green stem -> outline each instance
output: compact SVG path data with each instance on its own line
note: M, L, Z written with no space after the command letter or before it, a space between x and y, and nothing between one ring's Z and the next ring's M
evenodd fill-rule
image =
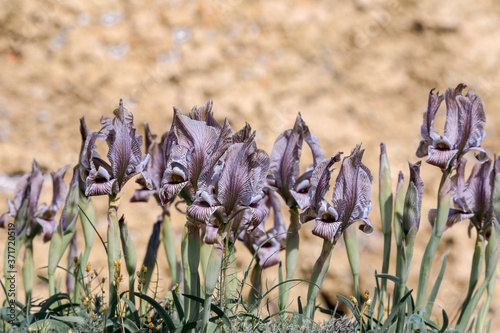
M388 274L389 268L390 257L391 245L392 235L389 231L389 233L384 233L384 252L382 270L382 274ZM378 314L379 316L379 322L385 311L385 304L387 292L387 279L381 279L381 283Z
M108 249L109 290L109 309L110 317L114 317L118 301L117 292L117 287L114 275L115 273L115 264L120 258L120 247L121 245L119 228L118 223L117 212L119 199L115 196L109 196L108 215L107 241ZM82 271L86 268L81 266Z
M164 205L162 214L163 226L162 230L163 236L163 244L171 274L172 285L180 284L180 265L177 258L176 250L176 246L175 233L171 221L169 209Z
M299 233L300 228L299 215L297 206L290 207L290 222L286 239L286 258L285 256L286 272L285 281L292 280L296 270L299 252L299 244L300 240ZM280 302L279 302L281 306L280 310L285 310L288 306L289 294L291 287L289 283L285 283L281 289L283 291L280 295Z
M492 221L491 232L485 251L485 278L468 303L456 327L457 330L461 331L465 330L472 315L484 292L490 285L491 280L496 278L496 270L500 254L499 240L500 238L500 226L495 218Z
M237 296L238 281L237 278L237 270L235 254L234 246L229 247L229 255L227 269L227 273L225 287L225 294L227 298L235 299ZM230 303L228 306L228 310L234 309L234 304Z
M256 263L253 268L251 274L251 287L248 298L248 305L252 308L257 309L259 305L261 299L262 289L262 268L259 263Z
M95 209L92 200L81 192L80 195L80 208L79 215L82 227L84 237L85 245L84 251L80 261L82 266L86 267L94 241L95 234L95 230L93 224L95 225L96 218ZM81 295L82 281L79 281L78 276L75 276L74 298L74 302L79 303L81 300Z
M391 171L385 145L382 142L381 147L379 177L379 204L382 229L384 236L384 249L382 271L383 274L388 274L389 270L390 255L391 249L392 226L393 204L393 194L392 190ZM381 279L381 284L379 294L378 322L381 321L384 313L386 300L387 280L385 279Z
M198 288L200 281L198 269L200 261L200 232L199 228L192 226L190 222L187 222L183 232L181 243L182 260L184 277L184 294L199 297ZM184 300L184 306L186 318L190 318L196 314L197 302L191 300L186 297Z
M181 239L181 259L183 271L183 294L191 295L190 287L191 277L189 268L188 239L188 228L186 225L183 229ZM186 296L184 299L184 309L186 318L189 318L190 311L190 305L191 301Z
M346 229L343 233L344 241L353 279L353 288L354 296L358 300L358 304L362 304L361 303L359 288L359 254L358 241L356 231L356 225L353 224Z
M425 311L425 310L429 277L437 247L445 228L449 213L450 202L449 181L449 176L451 172L451 167L444 171L438 193L438 202L436 219L433 226L433 230L430 239L428 243L421 263L416 303L415 307L416 311Z
M218 235L216 243L213 244L211 253L208 261L206 277L204 282L205 288L205 299L202 320L202 325L204 332L207 332L208 326L211 310L211 302L212 298L218 279L219 275L224 254L224 248L223 239L222 235Z
M33 289L34 285L34 271L33 248L33 244L31 239L28 239L25 244L25 254L23 266L22 271L24 288L26 297L26 305L28 306L29 302L30 302Z
M325 240L323 244L322 251L314 266L310 279L307 298L307 303L304 312L305 317L313 321L314 317L315 303L325 277L326 277L330 263L332 251L336 243L331 243Z
M402 255L398 257L399 265L399 271L397 272L397 276L400 282L398 288L397 302L400 302L405 294L406 290L406 285L409 274L413 253L415 238L417 230L413 228L406 237L405 241L401 244L400 252ZM403 332L405 322L406 314L406 306L407 305L403 304L400 309L397 325L396 332L399 333Z
M481 274L483 264L484 256L485 249L483 236L477 233L472 263L470 276L469 281L468 291L465 299L462 305L462 310L459 317L458 321L460 321L469 302L478 283L480 274Z
M492 299L494 295L494 291L496 282L496 278L495 277L490 280L490 282L487 287L487 297L485 302L481 307L479 311L478 316L476 327L476 333L482 333L484 329L485 324L487 315L491 304Z

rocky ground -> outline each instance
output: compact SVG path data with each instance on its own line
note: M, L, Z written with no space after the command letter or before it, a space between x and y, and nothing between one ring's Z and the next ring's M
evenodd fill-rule
M234 128L242 127L247 120L257 131L258 145L270 152L277 134L291 127L298 111L319 139L327 155L349 150L358 142L364 142L366 164L375 175L372 198L375 207L370 216L377 230L371 236L359 235L361 247L361 289L374 290L374 270L381 270L382 237L377 206L379 143L386 142L395 184L398 169L408 174L407 161L415 162L423 110L430 89L434 87L442 91L463 81L485 100L487 119L487 136L483 144L490 154L500 151L499 70L500 4L489 1L438 1L358 0L341 2L208 0L202 1L78 1L74 0L0 1L0 213L7 210L5 198L12 197L16 179L29 169L34 157L46 171L77 162L80 143L78 118L84 116L90 128L97 131L101 114L110 115L121 97L133 113L139 132L143 132L143 122L148 120L154 132L161 133L169 128L174 104L184 112L213 98L216 118L228 117ZM463 222L447 232L438 249L438 256L448 253L448 266L437 304L453 316L466 291L474 241L467 236L467 223ZM426 218L428 209L434 207L440 171L424 163L421 172L426 185L422 219L409 284L415 288L419 264L431 229ZM124 199L120 208L126 214L140 258L144 255L145 245L159 209L152 204L130 204ZM351 295L351 279L343 244L338 244L324 288L322 303L335 304L337 294ZM301 232L303 242L298 276L308 278L322 242L311 235L311 225L305 225ZM35 245L38 267L45 265L48 246L39 240ZM101 246L97 242L92 259L94 267L106 267ZM164 288L168 287L166 261L162 252L159 259ZM495 296L490 313L491 319L499 316L500 298ZM305 296L308 288L303 284L293 289L293 297ZM97 229L104 234L106 226L105 214L99 214ZM240 266L248 261L246 250L242 247L238 253ZM270 268L266 274L270 284L276 277L276 268ZM106 198L95 198L96 205L102 209L106 204ZM183 222L178 214L175 226L180 233ZM444 109L437 118L438 125L444 123ZM129 196L136 185L129 183L126 190ZM437 258L433 274L437 274L439 263Z

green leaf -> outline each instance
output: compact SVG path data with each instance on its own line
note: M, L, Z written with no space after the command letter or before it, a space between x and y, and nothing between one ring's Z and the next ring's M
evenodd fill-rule
M184 324L184 325L177 328L174 333L181 333L188 332L188 331L196 329L198 326L198 324L201 328L201 325L202 321L200 320L196 322L191 322Z
M39 312L46 312L48 309L49 311L50 306L56 302L66 299L70 301L70 297L68 294L64 293L59 293L50 297L46 300L41 303L41 307Z
M80 325L84 325L85 321L83 317L75 316L51 316L51 318L56 319L60 321L68 323L72 323Z
M211 308L210 306L211 311L212 311L217 314L217 317L223 320L224 324L228 326L229 327L231 327L231 323L228 318L220 308L214 304L211 304ZM199 303L203 306L205 301L205 300L199 297L194 296L185 294L182 295Z
M345 297L341 295L337 295L337 297L349 307L356 319L358 323L361 321L358 310L357 309L354 304L352 304L350 300Z
M151 306L153 306L165 323L169 331L173 332L174 330L175 332L175 326L171 318L164 308L157 302L152 298L144 294L141 294L137 292L133 293L138 297L143 299L148 302Z
M128 332L132 333L136 333L139 329L137 325L131 320L125 317L116 317L118 318L113 318L109 319L106 323L106 328L118 326L120 328L125 328Z
M426 333L427 331L427 329L425 323L423 319L420 315L414 314L412 315L411 315L409 319L409 323L411 323L415 324L418 328L419 329L419 333Z
M405 304L407 298L409 297L413 290L408 291L403 297L393 308L390 314L384 324L380 329L382 331L386 331L389 327L389 326L399 313L399 309Z
M132 301L125 297L120 297L128 306L130 310L132 317L132 318L137 326L140 327L140 319L137 308L135 306Z
M426 306L424 318L426 319L430 318L432 311L433 306L439 290L444 274L446 268L447 258L448 257L444 256L440 271L433 287Z
M50 319L44 319L36 321L29 326L29 330L35 330L41 332L68 332L72 327L66 324L61 321L48 318Z
M178 313L179 317L179 319L182 323L186 322L183 320L185 320L184 316L185 316L182 306L175 290L174 290L170 293L172 293L174 304Z
M442 330L438 331L442 333L445 332L446 328L447 328L449 323L449 319L445 310L443 308L442 310L443 320L443 324L441 329Z
M302 315L303 314L303 310L301 301L301 297L299 296L297 300L298 304L298 313Z
M382 279L386 279L391 281L398 285L399 283L399 278L395 276L388 274L382 273L380 274L375 274L375 276Z

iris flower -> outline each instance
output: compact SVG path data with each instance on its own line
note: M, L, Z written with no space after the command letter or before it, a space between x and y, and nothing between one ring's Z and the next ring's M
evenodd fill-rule
M204 184L197 193L195 201L187 209L187 215L195 220L207 223L204 241L210 244L215 242L218 230L221 226L226 224L244 210L248 210L242 223L252 228L257 226L264 221L267 215L267 209L258 203L264 196L263 191L267 174L269 170L269 158L266 152L257 148L254 140L255 132L243 142L232 144L225 154L223 166L218 170L213 171L217 173L211 178L212 182Z
M469 89L466 95L462 95L462 91L467 87L463 84L459 84L455 89L448 88L444 95L434 94L434 89L430 91L428 105L424 112L424 122L421 128L421 134L423 139L420 144L416 153L418 157L423 157L428 156L426 160L429 164L435 165L445 170L449 165L455 165L465 153L471 150L477 151L477 159L482 160L487 158L485 150L480 146L485 136L484 128L486 119L484 109L484 104L482 99ZM447 111L444 135L440 135L434 130L433 125L435 117L440 105L445 99Z
M160 196L163 205L172 200L182 191L182 197L189 202L192 202L199 187L210 183L220 159L232 143L232 130L227 119L222 126L214 118L212 112L212 100L200 107L192 110L189 117L182 114L178 109L174 107L174 117L165 153L167 163L161 184Z
M150 157L145 169L150 177L152 188L148 188L147 180L143 177L138 177L136 181L141 187L141 189L136 190L131 200L133 202L147 202L152 194L153 194L159 203L160 201L159 193L161 188L161 181L166 168L165 155L168 143L169 132L165 132L162 136L160 142L156 142L157 135L152 134L148 123L145 123L145 136L146 152Z
M44 177L37 161L35 159L32 166L32 171L22 176L16 187L14 201L7 200L9 211L0 217L0 227L4 228L10 216L15 217L16 236L20 237L24 234L31 239L39 233L43 233L44 242L49 241L57 226L55 218L57 212L64 202L67 187L63 179L69 166L65 166L56 171L51 173L53 185L53 197L50 205L43 203L39 205L38 202L44 181Z
M462 220L470 219L471 223L470 227L474 226L480 233L484 234L489 228L493 212L491 202L495 172L493 162L489 159L475 164L472 169L467 181L465 181L465 175L466 159L462 158L458 165L456 174L451 179L452 183L451 194L454 207L450 209L446 226L446 230ZM434 209L429 212L429 219L433 224L437 211Z
M369 170L361 161L364 150L361 150L361 145L358 144L352 151L350 156L344 158L334 189L332 201L328 202L323 198L328 190L330 177L330 168L334 163L340 159L340 153L334 157L321 161L313 172L311 179L311 188L309 192L310 205L300 216L302 224L315 218L316 224L313 230L313 234L318 236L334 245L344 230L357 221L362 220L363 224L358 228L369 235L373 232L373 227L370 221L367 217L372 207L370 199L371 183L373 178Z
M314 168L319 161L323 160L323 154L317 137L311 133L299 113L293 128L283 132L276 140L270 158L270 168L273 179L273 185L277 188L277 192L281 195L289 207L297 206L303 210L308 204L308 192L310 185L311 169ZM300 175L299 165L302 149L303 140L307 143L311 149L313 156L313 164L304 174Z
M101 127L99 132L94 132L87 136L82 159L82 163L84 171L82 175L86 180L86 196L103 195L115 195L119 193L126 182L134 176L140 173L148 188L152 187L150 178L145 168L150 156L141 154L142 136L136 133L136 129L133 123L133 115L123 105L121 99L118 108L113 111L115 117L111 118L104 116L101 119ZM97 139L106 140L109 149L107 156L110 163L109 164L100 157L97 151L96 142Z

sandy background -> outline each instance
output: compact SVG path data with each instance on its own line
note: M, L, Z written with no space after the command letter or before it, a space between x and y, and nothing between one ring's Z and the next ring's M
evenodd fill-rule
M442 90L464 82L485 100L487 119L487 136L483 144L490 154L499 151L500 96L497 92L500 82L498 60L500 56L500 5L491 1L407 1L342 1L334 4L330 1L245 1L237 0L179 1L105 1L47 0L35 1L0 1L0 213L7 210L5 199L11 197L19 175L30 170L32 158L36 158L46 171L77 162L80 141L78 118L85 116L88 126L97 132L101 115L110 115L121 97L133 113L139 132L143 133L143 121L149 121L154 132L161 133L169 128L174 105L186 112L212 98L217 119L228 117L236 130L247 121L258 131L257 144L269 152L277 135L292 125L299 110L310 128L320 139L325 153L347 152L360 141L366 149L365 162L375 176L372 198L375 207L370 216L377 229L372 236L359 235L361 250L361 289L373 290L375 270L381 270L382 238L377 205L379 143L387 144L395 184L398 169L408 174L407 161L415 162L423 111L430 88ZM437 302L453 317L466 291L474 240L467 238L467 222L452 228L443 238L436 258L448 252L448 267ZM159 210L154 204L131 204L124 201L119 209L127 216L140 259L144 255L146 243ZM422 175L426 184L423 215L409 285L415 288L419 264L431 229L426 220L427 210L433 207L441 171L423 164ZM334 253L330 270L323 289L323 302L335 303L335 294L351 295L351 279L343 244L339 244ZM302 228L303 247L297 276L307 278L321 247L321 239L311 236L312 223ZM45 265L48 246L39 240L35 243L38 267ZM94 267L106 267L97 238L92 260ZM160 265L163 287L168 288L167 267L164 253L160 252ZM499 290L490 313L492 318L500 312ZM105 235L106 215L100 214L97 222L99 231ZM307 287L302 285L293 289L293 295L305 298ZM107 198L95 198L96 207L104 208ZM246 250L241 248L239 265L246 263ZM276 267L266 272L270 282L276 277ZM136 186L131 182L125 187L129 196ZM178 218L176 228L181 231L183 218ZM444 123L444 107L437 121ZM307 152L304 156L305 165L310 157ZM435 275L441 263L436 260Z

